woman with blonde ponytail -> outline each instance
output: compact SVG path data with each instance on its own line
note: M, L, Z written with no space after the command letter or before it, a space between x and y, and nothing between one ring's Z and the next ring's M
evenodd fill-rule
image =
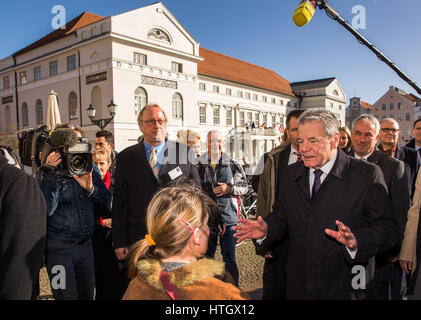
M159 191L151 201L148 207L146 221L148 234L130 248L129 275L131 280L123 299L128 300L169 300L238 300L251 299L247 294L234 286L232 277L226 272L223 262L201 257L206 253L209 234L208 218L217 208L215 203L207 196L194 186L188 185L183 185L164 188Z

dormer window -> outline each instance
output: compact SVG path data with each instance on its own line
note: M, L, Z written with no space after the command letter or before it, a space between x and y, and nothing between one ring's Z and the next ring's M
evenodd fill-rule
M153 28L148 32L147 37L150 39L166 42L166 43L171 44L171 40L168 34L162 30L157 28Z

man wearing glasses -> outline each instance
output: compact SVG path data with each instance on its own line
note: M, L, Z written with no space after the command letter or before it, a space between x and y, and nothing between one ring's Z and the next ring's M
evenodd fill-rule
M196 167L191 161L194 157L190 148L183 144L167 140L167 118L163 108L153 103L140 111L138 118L138 124L144 138L137 144L129 147L119 153L116 160L114 193L112 213L113 224L112 233L113 246L118 260L125 260L130 246L145 236L146 230L146 210L150 201L157 190L181 178L188 179L200 187L200 179Z
M405 173L407 177L410 194L412 200L415 189L415 182L420 164L421 164L421 160L420 156L416 150L403 146L398 143L400 131L399 124L397 121L391 118L385 118L380 123L380 143L378 147L381 151L405 163Z

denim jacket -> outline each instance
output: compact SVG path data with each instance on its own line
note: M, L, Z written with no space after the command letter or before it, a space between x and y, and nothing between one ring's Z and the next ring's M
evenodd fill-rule
M79 185L75 179L56 173L52 173L42 172L40 168L35 175L46 200L48 217L47 220L47 238L53 240L71 241L88 239L93 236L94 228L94 203L103 207L107 207L111 199L111 194L106 188L101 178L99 170L95 164L93 164L92 181L93 179L93 189L91 193L88 192Z

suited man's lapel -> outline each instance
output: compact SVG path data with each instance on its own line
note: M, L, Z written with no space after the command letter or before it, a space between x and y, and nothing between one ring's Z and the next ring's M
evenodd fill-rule
M309 180L309 168L305 167L303 162L301 162L296 165L297 169L293 179L297 184L300 190L304 195L307 200L310 201Z
M141 162L142 163L149 168L148 172L150 172L150 175L154 178L156 179L155 174L154 174L149 162L148 155L147 157L146 151L144 147L143 140L142 141L138 143L138 147L137 149Z
M369 156L367 160L372 163L378 165L379 161L380 161L381 151L380 151L376 149L372 154L372 155Z

